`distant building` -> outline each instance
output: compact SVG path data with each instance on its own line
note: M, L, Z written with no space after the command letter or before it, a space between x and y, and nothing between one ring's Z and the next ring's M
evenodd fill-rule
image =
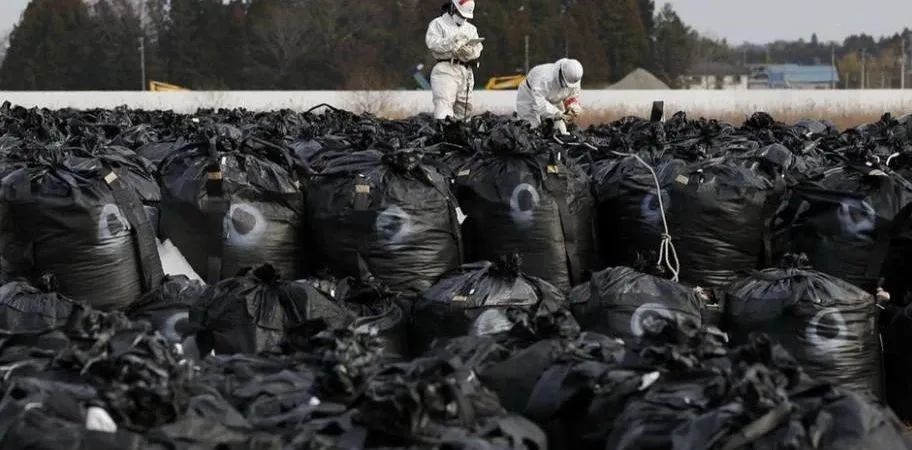
M683 89L700 90L747 90L750 70L745 67L725 63L713 62L707 62L694 65L681 77L680 84Z
M749 89L829 89L840 84L839 74L835 67L828 65L810 65L782 64L778 65L753 65L749 82Z

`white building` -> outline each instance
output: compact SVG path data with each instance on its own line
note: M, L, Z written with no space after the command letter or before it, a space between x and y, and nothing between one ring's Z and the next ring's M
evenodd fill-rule
M693 66L680 78L680 84L683 89L700 90L747 90L750 72L748 68L724 63L708 62L710 63L700 63Z

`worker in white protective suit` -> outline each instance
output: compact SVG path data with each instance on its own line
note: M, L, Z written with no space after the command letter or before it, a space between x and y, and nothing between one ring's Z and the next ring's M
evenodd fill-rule
M520 119L527 121L537 128L547 119L554 119L556 129L562 134L567 134L567 124L575 121L582 114L582 109L579 99L581 92L581 83L583 76L583 66L579 61L572 59L561 59L554 63L539 65L530 70L525 81L519 86L516 102L516 111Z
M478 59L484 49L476 27L468 21L474 17L475 0L453 0L444 5L442 15L431 22L426 33L426 44L437 62L432 71L430 80L433 93L434 117L439 120L448 117L464 119L471 113L471 93L474 88L474 77L473 68L478 66Z

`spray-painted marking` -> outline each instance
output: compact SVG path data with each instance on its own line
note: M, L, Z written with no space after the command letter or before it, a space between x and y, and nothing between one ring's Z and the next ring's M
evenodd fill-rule
M663 305L654 303L647 303L638 307L632 316L630 322L631 333L635 336L639 337L643 336L645 328L654 328L648 326L648 322L658 320L674 323L676 322L674 313Z
M864 239L874 231L876 224L876 214L872 207L865 201L853 201L843 200L839 208L836 213L844 237L849 238Z
M808 341L814 348L823 353L835 352L845 347L848 343L849 332L844 318L839 310L835 308L827 308L817 312L808 324L805 330L805 336Z
M107 204L102 207L98 223L98 239L102 241L123 235L131 229L129 223L117 205L113 204Z
M382 240L392 244L401 244L408 240L413 233L413 225L411 216L400 207L393 204L378 214L375 225L378 236Z
M534 187L527 183L521 183L514 189L510 199L510 211L512 220L523 229L531 226L534 218L534 210L540 205L540 195Z
M251 204L247 203L232 204L224 220L225 231L227 229L227 240L236 245L254 245L259 243L267 228L267 222L261 211Z

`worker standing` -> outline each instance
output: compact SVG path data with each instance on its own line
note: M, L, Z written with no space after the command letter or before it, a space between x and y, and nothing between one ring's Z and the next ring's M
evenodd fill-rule
M478 60L484 48L476 27L468 21L474 18L475 4L474 0L453 0L443 6L444 13L430 23L426 36L426 43L437 63L433 69L430 80L433 94L434 116L437 120L449 117L465 120L471 112L471 92L474 88L474 77L473 68L478 67Z
M555 126L561 134L567 134L567 124L576 120L583 111L579 101L583 73L583 66L579 61L572 59L561 59L554 63L539 65L530 70L525 81L519 86L516 102L516 111L520 119L527 121L537 128L541 125L544 120L551 119L555 121Z

